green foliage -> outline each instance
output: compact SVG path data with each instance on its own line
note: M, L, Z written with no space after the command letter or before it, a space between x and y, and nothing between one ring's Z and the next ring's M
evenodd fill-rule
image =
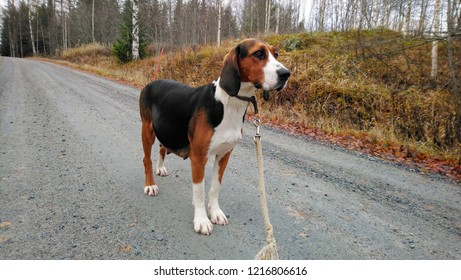
M122 25L121 37L117 39L113 46L113 53L114 55L120 63L126 63L132 60L132 24ZM146 42L144 34L140 28L139 41L139 53L140 59L144 58L146 55L148 44L148 42Z
M10 32L9 28L9 24L10 20L8 16L5 16L2 20L2 24L3 28L2 28L0 40L1 40L0 51L0 55L3 56L9 56L11 55L10 50L9 32Z
M27 17L22 17L23 14L28 14L28 5L24 2L20 2L19 7L9 5L8 7L2 8L4 16L1 23L2 28L0 38L1 42L0 55L7 56L13 55L13 53L18 57L22 57L31 56L33 53L30 38L30 31Z
M129 26L123 25L122 28L121 37L114 43L113 48L113 53L120 63L126 63L132 60L132 42L131 29Z
M124 8L123 15L124 22L121 26L120 36L114 44L113 47L113 53L114 55L120 63L126 63L132 60L132 41L133 37L132 35L133 25L132 25L130 1L127 1ZM139 31L139 55L140 59L145 58L148 44L146 40L145 32L140 24Z
M298 38L288 38L282 42L282 46L285 50L290 52L291 51L302 48L301 47L301 40Z

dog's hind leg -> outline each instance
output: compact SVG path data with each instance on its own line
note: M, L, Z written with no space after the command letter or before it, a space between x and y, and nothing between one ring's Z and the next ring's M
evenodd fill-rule
M151 158L152 145L154 144L155 138L155 133L154 133L151 119L143 118L142 121L142 140L144 153L143 164L144 162L145 175L146 179L144 189L144 193L150 196L154 196L158 194L159 190L157 186L153 177L152 163Z
M158 159L157 163L156 174L163 177L168 175L168 173L164 163L167 152L166 148L161 144L160 145L160 150Z

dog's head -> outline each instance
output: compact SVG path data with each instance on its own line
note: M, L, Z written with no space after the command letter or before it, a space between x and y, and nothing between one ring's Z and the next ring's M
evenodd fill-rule
M246 39L241 42L226 55L224 59L224 63L219 82L220 87L226 91L230 96L234 96L238 94L242 82L251 82L256 88L266 90L280 90L284 88L290 75L289 70L277 60L278 54L273 47L263 42L253 39Z

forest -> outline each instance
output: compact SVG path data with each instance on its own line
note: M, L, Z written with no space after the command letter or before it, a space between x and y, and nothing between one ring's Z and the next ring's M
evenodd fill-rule
M132 1L108 0L39 0L17 1L9 0L7 5L3 7L2 33L1 42L1 55L21 57L41 54L48 55L58 55L61 50L93 42L98 42L104 44L113 44L122 34L126 28L131 28L133 13ZM136 0L138 11L137 15L140 33L144 41L157 47L178 48L183 46L215 43L217 39L218 16L220 20L221 35L219 39L233 38L241 36L259 34L269 31L266 14L268 9L272 12L270 29L282 33L291 33L303 30L304 23L299 21L299 11L303 9L301 1L272 1L269 9L267 5L268 1L254 1L166 0Z
M97 42L110 45L116 42L128 28L131 32L134 15L141 37L146 43L157 47L180 48L184 46L209 44L229 38L247 37L270 33L283 34L305 31L313 32L359 30L378 28L385 28L403 33L408 36L446 37L450 31L455 34L460 25L460 0L303 0L132 0L4 0L2 11L1 54L5 56L58 55L60 51L87 43ZM133 13L133 3L137 8L137 13Z

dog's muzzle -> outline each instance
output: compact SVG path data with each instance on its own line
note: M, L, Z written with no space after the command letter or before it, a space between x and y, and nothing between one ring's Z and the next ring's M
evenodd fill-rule
M282 68L277 70L278 80L277 84L275 88L278 91L282 90L286 85L288 79L291 74L289 70L285 68Z

